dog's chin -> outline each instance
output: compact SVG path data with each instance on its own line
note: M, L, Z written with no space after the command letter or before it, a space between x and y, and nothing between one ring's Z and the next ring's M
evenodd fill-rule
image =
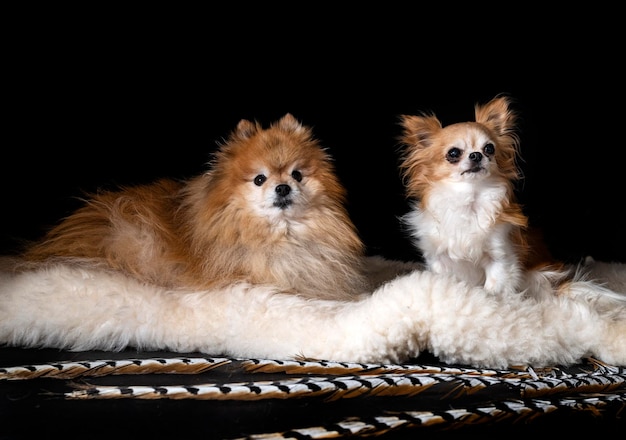
M297 222L301 221L303 217L310 214L310 207L301 197L286 197L274 196L269 199L263 200L256 200L248 199L245 204L239 204L235 210L244 216L248 214L254 218L267 220L270 224L287 226L293 222Z
M288 198L278 198L273 202L273 206L281 210L283 210L287 209L291 206L293 205L293 200Z
M310 212L310 208L304 209L302 205L292 198L276 198L272 203L272 205L266 208L264 216L274 221L290 223L300 221L305 212Z
M489 176L490 172L487 168L479 165L475 166L473 166L462 171L461 174L462 177L471 178L478 178L485 177Z

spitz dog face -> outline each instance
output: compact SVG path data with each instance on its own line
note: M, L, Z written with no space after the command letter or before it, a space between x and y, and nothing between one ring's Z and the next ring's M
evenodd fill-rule
M312 136L311 131L288 114L266 131L259 124L244 120L239 123L236 130L216 155L210 175L211 183L215 185L215 202L224 204L223 209L240 210L251 217L261 219L271 229L282 230L311 221L319 213L342 206L345 202L345 191L335 174L331 158Z

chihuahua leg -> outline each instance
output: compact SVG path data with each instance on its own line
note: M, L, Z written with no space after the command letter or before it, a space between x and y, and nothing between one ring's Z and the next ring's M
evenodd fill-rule
M496 230L489 240L489 252L490 259L485 265L485 288L488 292L493 293L515 294L519 291L519 287L522 280L522 271L517 252L509 237L509 226L504 226Z

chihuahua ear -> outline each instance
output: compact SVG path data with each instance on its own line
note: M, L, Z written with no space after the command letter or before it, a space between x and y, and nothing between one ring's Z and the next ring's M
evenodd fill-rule
M400 124L403 128L403 132L399 140L408 147L414 147L425 148L433 144L432 140L435 134L439 132L442 128L441 122L433 115L425 115L421 116L407 115L400 115Z
M500 170L506 176L511 179L516 179L522 177L516 163L519 145L519 137L515 131L515 127L517 116L510 107L511 99L503 95L499 95L486 104L482 105L477 104L475 107L476 121L494 132L497 137L498 148L497 158Z
M500 95L483 105L477 104L475 107L475 112L476 122L480 123L492 130L499 136L505 136L509 134L515 129L516 115L510 108L511 101L508 97Z

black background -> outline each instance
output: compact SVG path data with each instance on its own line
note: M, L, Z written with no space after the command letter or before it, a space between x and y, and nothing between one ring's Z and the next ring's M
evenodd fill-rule
M552 252L558 257L575 263L589 254L600 260L626 262L625 178L623 33L620 12L594 7L548 11L509 4L506 11L481 10L474 4L425 10L423 4L371 8L344 4L342 10L301 5L253 6L236 3L230 11L221 2L215 11L202 4L198 10L149 5L131 11L128 5L115 9L29 5L18 11L5 11L2 74L3 139L0 163L0 253L17 252L21 241L39 238L47 227L80 205L77 196L97 188L148 182L160 177L188 178L203 171L217 141L228 135L241 118L256 119L266 125L289 112L311 128L335 159L340 178L349 192L349 210L371 254L404 259L418 258L396 220L409 209L398 173L398 115L434 111L445 124L473 119L473 105L505 92L514 98L519 115L524 177L518 193L532 224L542 227ZM153 423L152 430L198 422L195 411L179 418L188 405L168 414L157 403L155 412L142 413L132 406L106 405L96 418L91 406L75 407L64 418L48 406L35 403L42 428L87 427L90 435L119 433L124 418L139 427ZM554 426L575 434L587 422L576 415L554 420ZM505 435L533 425L505 426ZM23 417L15 418L20 433ZM539 423L537 433L547 427ZM212 426L203 419L205 430Z
M514 98L520 121L523 180L519 184L519 197L533 225L542 227L551 249L558 258L575 262L588 255L604 261L626 261L626 216L624 208L623 69L617 55L621 49L616 31L608 25L592 36L581 26L586 18L582 16L556 30L548 17L528 18L515 25L475 28L468 22L468 34L452 37L445 26L425 29L400 10L380 15L374 10L367 16L339 18L329 13L306 23L302 16L286 10L285 17L264 18L249 10L244 17L205 12L171 16L164 10L158 15L87 14L80 20L69 17L52 22L44 14L19 16L21 28L10 41L5 84L5 125L1 180L2 222L0 240L4 253L18 250L20 241L38 238L48 226L80 205L77 199L83 191L151 181L159 177L187 178L203 171L217 142L227 136L241 118L255 119L267 125L289 112L314 130L315 135L330 152L349 195L348 208L371 254L403 259L417 258L397 220L408 208L398 172L399 115L433 110L445 124L473 119L473 105L505 92Z

